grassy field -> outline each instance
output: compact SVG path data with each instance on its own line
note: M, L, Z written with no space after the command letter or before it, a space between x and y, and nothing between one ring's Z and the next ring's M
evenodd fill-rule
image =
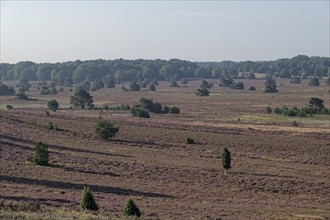
M291 84L285 79L277 80L279 93L273 94L262 93L264 80L257 80L239 80L245 83L245 90L234 90L217 86L217 82L212 80L215 84L208 97L199 97L194 94L202 81L190 81L187 88L171 88L169 83L162 81L155 92L151 92L146 89L136 92L125 92L120 89L121 85L111 89L102 89L92 93L95 105L104 105L137 104L141 97L153 98L164 105L177 106L182 110L180 115L151 114L151 119L132 118L128 111L74 110L70 109L69 100L73 92L69 92L69 87L57 95L41 96L35 87L26 93L34 100L18 100L13 97L1 97L0 170L0 219L121 219L124 203L129 197L134 199L142 212L143 219L330 219L330 125L329 116L319 115L303 118L295 118L266 113L266 107L298 106L302 107L307 104L310 97L319 97L325 101L325 105L329 108L329 89L322 80L320 87L309 87L307 80L297 85ZM118 125L121 129L111 141L104 141L97 139L94 132L96 122L100 117ZM27 162L27 158L33 155L33 147L40 141L50 145L50 166L37 166ZM90 186L101 209L98 213L79 212L79 204L84 186ZM232 153L232 168L226 175L221 166L220 155L223 147L227 147ZM60 104L60 110L46 115L47 103L49 99L56 99ZM46 125L50 122L54 123L60 130L56 131L47 129ZM188 145L184 142L189 136L198 142L194 145ZM252 85L258 89L254 92L246 90ZM6 104L14 105L14 109L6 110ZM297 122L299 126L293 126L293 121Z

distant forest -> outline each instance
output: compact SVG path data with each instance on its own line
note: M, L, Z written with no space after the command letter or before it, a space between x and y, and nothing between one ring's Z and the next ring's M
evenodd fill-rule
M232 61L212 62L192 62L178 59L162 60L158 59L154 60L143 60L145 59L131 60L120 59L112 60L104 60L100 59L96 60L61 62L63 63L36 63L29 61L24 61L14 64L0 63L0 76L2 81L13 80L20 80L25 79L31 81L38 80L40 81L49 80L53 81L56 85L65 85L65 82L78 83L87 81L92 82L96 80L109 81L117 83L122 82L149 82L153 80L159 80L176 81L185 78L212 78L216 79L225 78L255 78L254 73L263 73L282 78L299 77L303 78L312 77L327 77L330 70L330 57L310 57L303 55L299 55L290 59L280 59L273 61L252 61L236 62Z

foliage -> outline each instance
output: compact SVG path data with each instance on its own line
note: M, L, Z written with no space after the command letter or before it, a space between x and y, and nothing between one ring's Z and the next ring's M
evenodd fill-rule
M266 109L266 113L270 114L271 112L272 114L272 108L269 106L267 106Z
M323 105L324 101L322 99L315 97L311 97L309 101L308 106L312 114L313 112L313 114L320 113L324 108L324 103Z
M141 89L140 84L139 86L136 82L132 82L129 87L129 91L139 91Z
M124 208L123 211L124 216L134 216L141 217L141 213L138 207L133 200L129 198L126 203Z
M156 87L152 84L149 86L149 90L152 91L156 91Z
M54 122L48 122L47 126L46 127L50 130L56 130L54 131L58 130L57 126L52 123Z
M256 91L256 87L255 86L251 86L251 88L250 86L248 90L251 91Z
M210 83L209 83L205 80L203 80L200 87L202 89L210 89L212 87Z
M224 148L222 154L221 159L222 157L222 165L225 170L227 170L231 168L231 155L230 151L226 148Z
M32 162L38 165L47 165L48 163L49 152L48 149L48 145L44 144L41 142L39 142L35 147L35 154L32 160Z
M75 95L70 97L70 105L71 103L74 107L78 107L82 109L85 109L86 105L87 107L91 107L93 104L93 98L84 88L80 87L78 87L75 92L74 94Z
M265 86L264 91L266 93L276 93L278 92L276 82L275 80L269 77L268 77L265 82Z
M0 96L10 96L15 95L16 92L15 91L13 87L12 86L8 86L4 84L0 83Z
M162 113L162 105L156 101L155 103L152 99L150 99L143 97L142 97L139 102L139 105L143 108L151 112L156 113Z
M92 192L89 187L84 187L84 188L81 201L80 203L80 207L82 210L86 210L97 211L99 209L94 197L92 193Z
M172 82L171 80L170 87L179 87L176 81L173 80Z
M104 120L99 120L96 125L95 130L97 137L104 140L108 140L112 138L119 130L119 128L114 126L111 122Z
M48 100L47 106L48 104L48 109L53 110L51 111L55 111L58 110L59 104L57 101L58 100L53 99L49 101Z
M184 78L225 78L229 77L233 78L237 78L239 74L243 72L245 78L254 78L254 73L265 73L275 77L288 78L297 76L302 78L314 76L321 77L326 77L328 70L330 59L329 57L310 57L303 55L299 55L288 59L280 59L272 61L254 61L235 62L231 61L213 62L192 62L178 59L162 60L145 60L141 59L137 60L126 60L122 59L112 60L92 60L82 61L78 60L53 64L51 63L36 63L28 61L20 62L14 64L0 63L0 78L3 80L52 80L58 85L64 85L70 87L75 83L80 83L86 81L102 80L107 87L113 86L113 82L117 82L126 81L124 82L151 80L178 80Z
M132 116L135 117L146 118L150 118L150 116L149 112L145 109L139 106L133 106L130 111Z
M244 83L240 82L236 82L238 83L233 83L230 87L231 89L244 90Z
M178 107L174 106L172 106L171 108L170 106L169 113L172 114L180 114L180 109Z
M319 86L320 84L319 79L317 77L313 77L308 84L310 86Z
M15 96L17 96L17 99L28 100L29 99L28 96L24 93L19 93Z
M199 88L195 94L198 96L209 96L209 90L205 88L200 88L200 90Z
M13 109L13 106L11 105L6 105L7 110Z
M191 138L187 137L186 142L186 144L195 144L196 142Z
M170 107L166 106L164 106L162 111L164 114L168 114L170 110Z
M222 78L220 81L219 86L222 87L231 87L234 82L232 78L228 77L229 78Z

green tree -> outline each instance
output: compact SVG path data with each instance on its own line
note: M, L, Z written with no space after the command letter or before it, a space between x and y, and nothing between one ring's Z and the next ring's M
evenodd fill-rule
M199 88L195 94L198 96L209 96L209 90L205 88L201 88L200 90Z
M324 101L322 99L315 97L311 97L309 101L309 102L308 106L311 112L315 114L318 113L320 113L324 107L324 103L323 105Z
M152 84L149 86L149 90L152 91L156 91L156 87Z
M78 87L75 92L74 94L75 95L70 97L70 105L71 103L74 107L78 107L80 108L85 109L86 105L88 107L92 107L93 103L93 98L86 90L81 87Z
M111 139L119 130L119 128L114 126L111 122L105 120L101 120L97 122L95 129L96 134L100 139L107 140Z
M150 118L150 115L148 111L142 107L140 106L133 106L130 110L132 116L135 117L146 118Z
M94 197L89 187L84 187L84 188L81 201L80 203L80 207L82 210L86 210L97 211L99 209Z
M266 93L276 93L278 92L276 82L273 78L269 77L268 77L265 82L265 86L264 91Z
M15 91L13 87L12 86L8 86L4 84L0 83L0 96L10 96L15 95Z
M308 84L310 86L319 86L320 84L319 79L317 77L313 77Z
M58 110L59 104L57 101L58 100L53 99L49 101L48 102L48 109L53 110L51 111L55 111Z
M124 208L123 211L124 216L134 216L141 217L141 213L138 207L135 203L131 198L129 198L126 203Z
M129 91L139 91L141 89L140 84L139 86L136 82L132 82L129 87Z
M222 154L221 159L222 157L222 163L223 167L227 172L231 167L231 154L227 148L224 148Z
M39 142L35 147L35 154L33 158L33 163L37 164L38 165L47 165L48 163L49 152L48 149L48 145L44 144L41 142Z
M178 107L174 106L172 106L171 108L170 106L169 113L172 114L180 114L180 109Z

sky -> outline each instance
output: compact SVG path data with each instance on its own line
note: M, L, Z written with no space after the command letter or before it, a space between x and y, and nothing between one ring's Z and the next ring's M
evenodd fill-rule
M48 62L52 63L78 60L107 59L168 59L175 58L193 61L219 61L228 60L239 61L250 60L254 61L273 60L280 58L290 58L297 55L320 56L330 57L329 32L330 1L200 1L5 1L1 0L1 63L15 63L21 61Z

